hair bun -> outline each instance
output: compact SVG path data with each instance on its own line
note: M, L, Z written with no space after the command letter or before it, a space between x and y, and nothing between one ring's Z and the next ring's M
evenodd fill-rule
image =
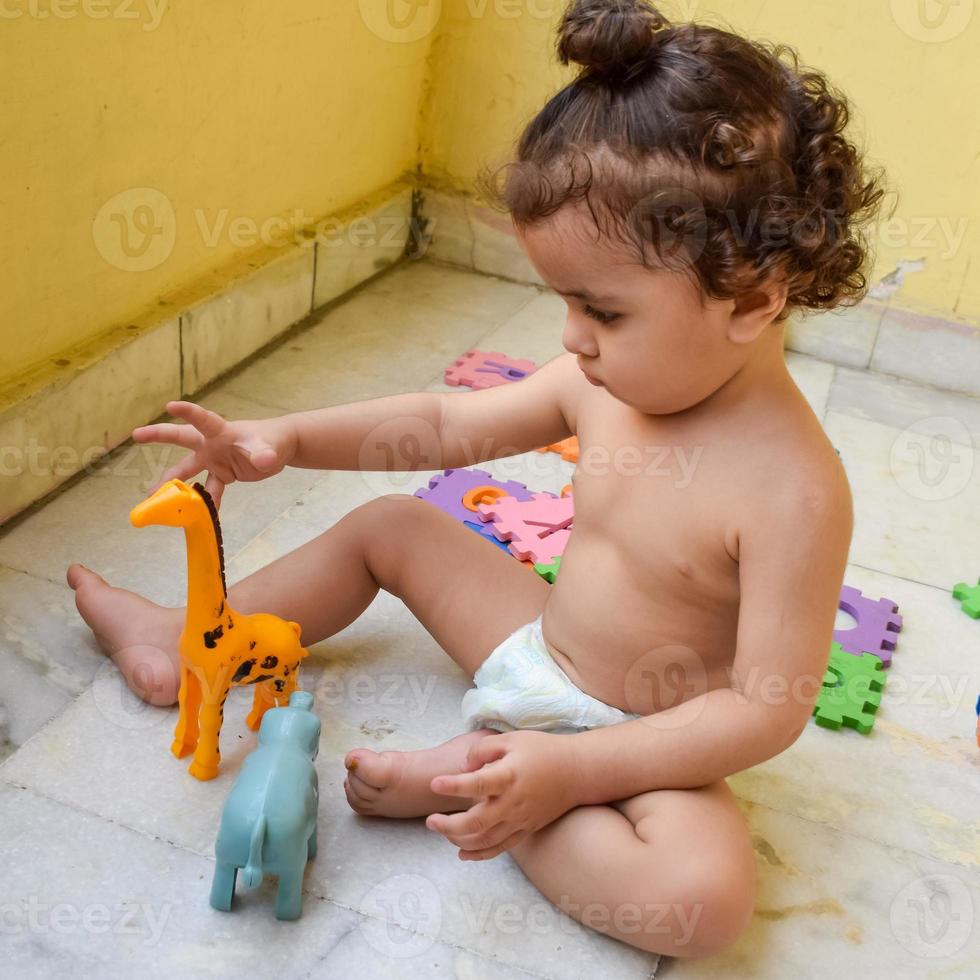
M596 74L627 72L647 62L656 45L655 35L657 31L671 26L669 21L646 0L572 0L558 28L557 54L562 64L575 63Z

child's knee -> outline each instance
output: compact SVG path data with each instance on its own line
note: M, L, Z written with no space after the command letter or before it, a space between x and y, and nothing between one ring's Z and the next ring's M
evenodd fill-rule
M731 865L726 871L721 861L713 868L699 862L701 871L692 870L678 898L673 917L676 921L675 947L671 955L686 958L697 958L716 955L728 949L743 933L751 920L756 891L754 870Z

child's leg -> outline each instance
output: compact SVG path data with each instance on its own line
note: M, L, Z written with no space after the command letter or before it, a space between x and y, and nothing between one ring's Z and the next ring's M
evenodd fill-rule
M243 580L229 590L229 604L241 612L267 611L300 623L305 647L344 629L364 611L380 588L400 597L442 648L471 676L489 652L519 626L534 619L544 607L550 587L532 571L429 503L409 495L391 494L357 507L323 534ZM184 610L164 609L131 592L109 587L99 576L75 564L67 571L81 614L138 694L158 704L174 704L179 683L177 642L184 621Z
M755 893L755 861L751 840L733 793L724 781L695 789L654 791L608 805L577 807L515 846L510 853L541 892L563 911L590 927L648 951L679 957L709 956L729 946L750 922Z

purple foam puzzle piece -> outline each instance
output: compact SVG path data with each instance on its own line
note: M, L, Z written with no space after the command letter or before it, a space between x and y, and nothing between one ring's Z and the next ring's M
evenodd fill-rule
M428 501L461 522L481 523L477 512L467 509L462 501L466 493L476 488L484 486L495 486L508 495L523 501L531 501L535 495L523 484L513 480L501 481L494 478L489 472L477 469L454 468L433 476L429 481L428 487L417 490L414 495ZM492 526L486 525L479 532L485 536L493 538Z
M898 605L888 598L874 600L864 597L860 590L844 585L841 591L839 607L854 617L857 622L853 628L835 630L832 637L846 652L859 656L865 652L873 654L881 659L884 667L890 667L897 640L897 633L902 629L902 616L898 614Z

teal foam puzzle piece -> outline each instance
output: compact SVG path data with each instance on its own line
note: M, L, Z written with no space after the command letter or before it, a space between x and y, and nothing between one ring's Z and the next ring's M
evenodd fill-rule
M885 676L882 661L871 653L864 653L859 657L844 651L839 643L835 642L831 644L831 652L821 691L815 704L813 714L818 725L834 729L844 726L854 728L863 734L868 734L872 729L885 684Z

